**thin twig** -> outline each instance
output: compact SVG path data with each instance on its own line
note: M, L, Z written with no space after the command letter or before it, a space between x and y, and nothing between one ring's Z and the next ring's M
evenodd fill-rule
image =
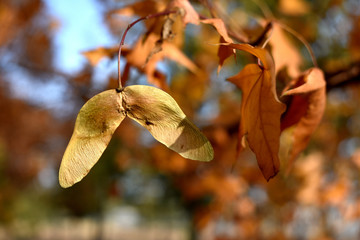
M119 45L118 58L118 79L119 89L122 89L121 76L120 65L121 51L122 47L124 44L125 38L130 28L131 28L137 23L144 20L148 20L149 19L167 15L178 12L176 11L178 10L167 10L165 11L153 14L148 15L144 17L142 17L129 24L123 34Z
M249 45L255 46L259 45L263 40L266 36L269 31L272 30L273 30L273 25L271 21L267 23L264 29L260 35L261 36L259 36L254 40L248 43L251 44Z
M265 41L262 46L262 48L265 48L268 43L270 40L274 30L273 25L270 21L269 25L268 23L264 32L266 32L266 33L270 31L269 37L268 35ZM264 35L264 36L265 37L267 34Z
M274 16L272 12L266 3L262 2L261 2L258 0L253 0L253 1L259 8L263 14L265 18L269 20L270 19L274 19Z
M328 91L332 89L342 87L346 85L351 83L355 83L359 84L360 80L360 60L359 62L355 62L345 68L338 70L334 72L325 72L325 78L327 82L327 89Z

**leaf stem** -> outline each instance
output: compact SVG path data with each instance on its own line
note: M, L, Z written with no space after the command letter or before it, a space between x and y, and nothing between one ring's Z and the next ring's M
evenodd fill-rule
M252 2L256 4L259 8L263 14L266 19L274 19L274 16L272 12L267 4L263 2L261 2L258 0L253 0Z
M269 36L266 39L261 48L265 48L268 43L270 40L274 30L273 27L273 25L271 21L268 25L267 23L267 25L264 32L265 32L264 38L266 35L266 33L270 32Z
M118 58L118 81L119 89L122 89L121 76L120 65L121 51L122 47L124 44L125 38L127 34L128 31L137 23L141 21L149 19L167 15L178 12L176 11L178 10L165 10L165 11L153 14L148 15L140 18L129 24L125 30L123 34L119 45Z

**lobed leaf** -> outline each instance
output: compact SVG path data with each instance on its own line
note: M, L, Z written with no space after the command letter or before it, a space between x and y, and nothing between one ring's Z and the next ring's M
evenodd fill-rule
M86 175L99 159L109 143L114 132L125 117L124 111L122 111L121 102L122 104L121 96L115 89L105 91L91 98L81 109L77 117L73 134L64 154L59 171L59 181L61 186L65 188L69 187L78 182Z
M268 180L276 175L279 170L280 163L278 157L280 133L280 118L285 109L285 105L278 100L275 90L274 64L270 55L265 49L256 48L246 44L228 44L227 46L248 52L259 58L262 62L262 66L255 64L248 64L236 75L227 80L237 85L242 90L243 96L241 108L242 119L240 123L240 142L246 135L249 146L256 156L260 168L264 177Z
M241 109L242 119L240 123L240 142L245 135L246 135L249 146L256 156L260 168L264 176L268 180L277 174L280 164L278 156L280 132L280 118L285 106L275 99L273 92L271 90L272 86L269 80L271 77L269 73L265 72L256 64L249 64L238 74L228 79L231 83L232 82L242 89L243 95L243 99L241 105Z

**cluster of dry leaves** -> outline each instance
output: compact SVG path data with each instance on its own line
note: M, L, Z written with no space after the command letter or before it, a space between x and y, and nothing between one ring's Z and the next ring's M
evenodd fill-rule
M237 74L227 79L238 87L242 91L241 110L241 117L239 129L238 146L239 153L248 145L255 154L259 166L264 177L268 180L276 175L280 168L279 154L280 138L281 132L293 126L293 142L288 161L288 170L291 169L292 163L306 147L312 134L321 120L325 107L325 99L326 95L324 73L316 67L300 72L301 59L295 49L286 38L282 25L275 22L271 23L272 34L266 37L272 49L261 46L253 46L248 43L237 43L231 38L225 22L220 18L207 18L198 14L187 0L173 0L167 4L161 1L151 5L148 1L141 1L112 12L110 14L146 16L155 12L177 10L177 12L164 17L149 20L146 24L147 32L139 38L132 48L126 48L122 55L127 59L122 80L124 84L129 77L129 69L134 68L146 75L149 83L169 92L169 87L166 81L166 76L156 68L158 62L166 58L177 62L193 72L195 77L202 74L202 70L187 57L181 50L183 32L188 23L197 25L204 24L211 25L219 35L221 44L209 47L218 48L219 65L218 73L226 59L235 54L235 51L243 51L255 56L259 60L247 65ZM117 48L100 48L83 53L94 66L103 58L114 56ZM276 78L277 74L286 67L288 71L288 81L282 83L282 90ZM153 6L151 8L145 7L149 5ZM289 62L289 57L293 58Z
M146 33L134 44L125 46L122 56L127 64L122 71L124 84L130 85L138 80L129 75L137 71L146 74L148 81L172 95L189 119L199 120L198 110L202 104L218 104L218 108L200 127L214 149L214 160L209 162L190 161L161 144L143 143L145 129L134 124L130 117L124 118L102 161L84 181L70 189L62 191L48 170L57 171L62 154L73 129L74 119L57 121L51 112L25 100L14 99L8 86L11 79L6 73L20 68L25 78L46 83L63 80L68 86L65 96L69 98L74 112L93 94L102 90L92 84L95 69L88 65L79 73L73 76L55 70L50 60L56 45L52 44L54 27L46 16L42 1L16 1L6 0L0 2L0 18L3 26L0 31L1 53L12 51L12 63L7 63L8 54L0 55L0 104L2 111L0 115L0 225L6 221L16 234L26 228L26 215L36 219L40 209L49 209L52 217L61 218L65 211L70 215L82 216L101 212L108 203L135 203L134 198L128 199L122 174L141 166L155 174L167 175L166 181L176 192L176 201L181 202L181 209L189 212L195 227L194 233L201 239L322 239L345 238L356 235L360 214L360 202L358 184L360 164L359 143L359 115L360 89L358 83L346 86L327 83L330 87L326 114L315 134L311 135L321 117L324 106L324 85L322 73L317 67L300 72L302 60L297 47L279 22L258 21L263 27L254 32L245 28L240 32L225 15L204 16L208 11L195 1L142 1L109 13L107 20L116 36L134 19L172 9L168 4L177 5L191 13L182 16L181 13L145 20ZM234 64L231 57L236 50L240 73L228 79L233 83L242 91L215 89ZM307 40L316 38L311 31L318 22L302 22L304 18L283 18L290 26L299 27ZM84 53L93 65L105 57L114 58L119 46L111 48L103 47ZM157 66L161 60L167 58L182 65L170 81ZM279 0L280 10L299 14L300 9L313 17L309 7L297 6L293 3L310 3L302 0L291 1ZM344 67L343 57L327 57L320 63L327 75ZM359 54L359 16L353 16L354 22L349 50L354 56ZM275 171L280 158L280 170L277 177L268 182L262 177L252 149L269 177ZM284 176L285 170L308 143L312 136L311 148L294 163L291 174ZM172 201L166 196L157 202L160 206L158 212L165 211L164 205ZM243 16L239 6L230 17ZM45 177L51 187L39 184ZM250 65L239 67L244 60L252 61ZM332 7L349 1L334 1ZM55 220L58 231L66 231ZM109 88L117 88L109 78ZM275 150L280 136L280 151ZM139 34L133 27L129 33ZM38 19L48 20L48 26ZM131 43L130 35L124 43ZM44 221L53 222L46 216ZM196 7L194 12L189 2ZM268 44L261 48L268 38ZM215 71L221 69L217 77ZM136 199L144 200L136 194Z

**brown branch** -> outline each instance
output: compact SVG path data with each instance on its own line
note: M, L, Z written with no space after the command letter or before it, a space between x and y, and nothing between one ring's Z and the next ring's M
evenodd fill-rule
M329 73L325 73L325 77L327 82L327 89L328 91L334 88L342 87L352 83L360 83L360 61L352 64L347 68L339 70L335 72Z
M254 40L249 43L249 44L253 46L257 46L261 44L266 37L267 33L271 30L272 30L273 26L273 24L271 21L267 23L264 29L260 35Z

